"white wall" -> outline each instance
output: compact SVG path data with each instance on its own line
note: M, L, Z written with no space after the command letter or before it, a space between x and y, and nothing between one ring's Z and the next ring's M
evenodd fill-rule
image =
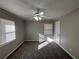
M4 46L0 47L0 59L2 59L14 49L16 48L14 47L17 47L24 39L24 21L19 18L16 16L2 9L0 9L0 18L11 20L15 21L16 25L16 40Z
M27 21L25 25L26 25L26 39L24 40L29 41L39 41L39 33L43 35L44 35L44 23L52 23L53 25L53 21L39 21L41 22L33 21Z
M27 22L26 23L26 40L29 41L39 41L39 33L43 34L44 33L43 30L44 32L43 27L43 23L33 21L29 21Z
M61 18L60 17L60 21L61 25L60 24L61 28L60 30L61 32L61 43L60 44L69 52L77 59L79 59L79 9L76 10L69 14Z

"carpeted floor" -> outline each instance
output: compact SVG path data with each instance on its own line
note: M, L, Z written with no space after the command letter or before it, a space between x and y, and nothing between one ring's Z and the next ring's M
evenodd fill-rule
M65 52L54 42L53 42L42 48L38 50L38 48L39 42L24 42L22 46L17 49L14 53L10 55L7 59L73 59Z

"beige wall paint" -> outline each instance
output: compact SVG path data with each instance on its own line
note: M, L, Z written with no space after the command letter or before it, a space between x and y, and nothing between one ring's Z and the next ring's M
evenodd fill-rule
M7 45L0 47L0 59L2 59L14 49L16 48L14 47L17 47L24 39L24 22L25 21L21 20L22 19L18 17L2 9L0 9L0 18L7 19L7 20L11 20L15 21L16 29L16 40L12 42L7 44Z
M60 34L61 43L60 44L69 52L77 59L79 59L79 9L78 9L73 12L61 18L60 19L61 27L60 31L61 29L61 36Z

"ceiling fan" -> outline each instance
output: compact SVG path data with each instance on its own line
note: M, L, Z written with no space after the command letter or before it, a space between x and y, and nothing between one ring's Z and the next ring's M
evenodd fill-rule
M38 10L34 13L34 19L37 21L42 20L42 19L44 16L44 11L40 9L36 9Z

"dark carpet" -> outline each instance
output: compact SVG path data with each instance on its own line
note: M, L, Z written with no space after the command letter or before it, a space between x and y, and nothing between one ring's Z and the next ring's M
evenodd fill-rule
M64 51L54 42L53 42L42 48L38 50L38 48L39 42L24 42L15 52L10 55L7 59L73 59Z

